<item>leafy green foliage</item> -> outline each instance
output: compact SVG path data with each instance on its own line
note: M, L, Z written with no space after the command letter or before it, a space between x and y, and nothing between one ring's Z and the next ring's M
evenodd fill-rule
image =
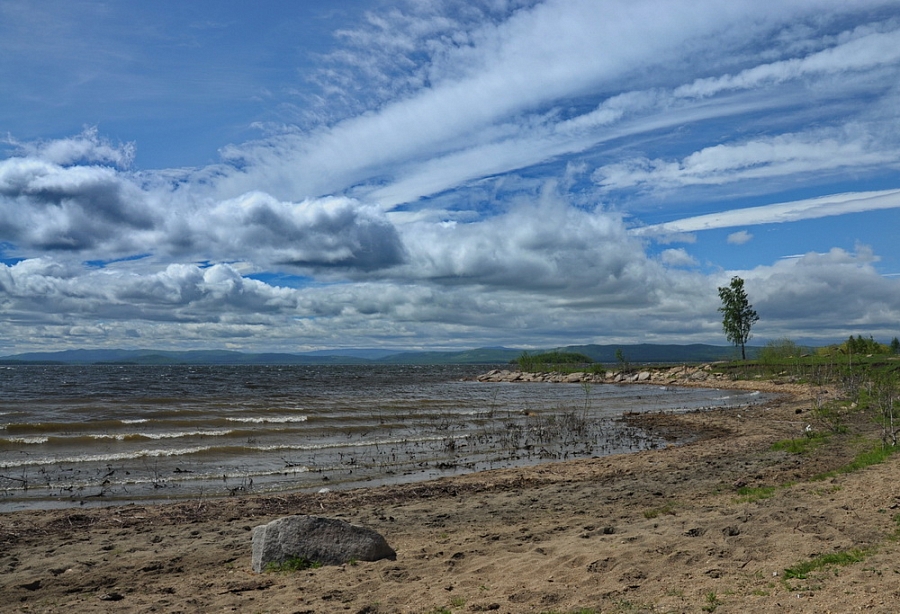
M803 349L793 341L787 338L769 341L759 352L758 359L761 363L777 363L794 358L800 358L803 353Z
M583 354L572 352L553 351L532 355L525 351L516 361L522 371L535 372L543 372L567 370L571 371L573 367L578 367L587 366L587 370L593 370L591 366L594 361L589 357Z
M746 351L745 346L750 337L750 331L753 324L759 320L759 316L750 304L744 286L744 280L736 276L731 279L730 285L726 287L718 287L718 293L723 305L718 309L723 315L723 328L727 339L736 346L741 346L742 359L746 361Z

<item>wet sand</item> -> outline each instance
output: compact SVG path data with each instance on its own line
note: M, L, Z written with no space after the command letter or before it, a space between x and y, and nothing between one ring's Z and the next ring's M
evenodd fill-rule
M801 436L807 424L816 425L811 409L816 391L795 386L771 387L785 396L750 409L714 410L677 415L635 415L624 418L666 436L673 444L658 450L515 469L490 471L429 482L340 492L201 499L170 505L17 512L0 516L0 612L348 612L352 613L433 612L568 613L583 608L597 612L896 612L900 597L900 563L895 516L900 512L899 458L856 472L822 480L810 478L848 462L859 450L859 439L848 433L802 456L770 449L774 441ZM381 532L398 554L397 560L285 573L253 574L250 569L250 529L288 514L314 514L343 519ZM784 569L817 556L856 548L866 550L864 561L812 572L807 579L784 579ZM780 486L768 498L749 500L737 492L740 487ZM850 431L877 437L877 427L861 419Z

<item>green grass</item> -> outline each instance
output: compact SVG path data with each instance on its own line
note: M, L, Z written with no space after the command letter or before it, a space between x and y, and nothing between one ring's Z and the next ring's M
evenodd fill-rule
M793 454L804 454L826 442L829 437L823 433L813 433L806 436L794 439L781 440L772 444L771 449L775 451L784 451Z
M739 502L747 503L770 498L775 494L777 487L773 486L763 486L761 487L743 487L738 490Z
M301 571L309 569L316 569L322 567L322 563L317 561L310 561L303 557L291 557L280 563L272 562L268 563L265 567L265 572L292 572Z
M864 560L868 554L867 550L859 549L853 549L851 550L838 552L829 554L821 555L810 560L799 563L792 567L785 569L784 574L784 579L806 579L809 573L831 566L844 566Z
M832 471L815 476L813 480L822 480L832 478L838 475L851 473L885 461L896 452L900 451L900 446L884 446L880 443L869 449L861 451L850 463Z
M723 601L719 600L715 592L711 591L706 594L706 604L701 609L705 612L714 612Z

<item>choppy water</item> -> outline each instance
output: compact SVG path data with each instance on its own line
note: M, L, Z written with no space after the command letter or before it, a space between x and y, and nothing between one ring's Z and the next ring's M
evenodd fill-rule
M0 366L0 511L79 505L116 504L296 489L344 488L423 479L471 471L652 448L662 443L614 420L625 411L678 411L717 406L740 406L762 402L767 395L751 392L608 385L479 383L472 379L489 367L467 366Z

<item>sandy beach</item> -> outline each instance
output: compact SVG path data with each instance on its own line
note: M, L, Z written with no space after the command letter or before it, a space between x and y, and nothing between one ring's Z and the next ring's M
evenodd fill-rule
M845 435L833 435L827 443L802 454L771 450L772 442L802 436L807 423L817 428L811 408L817 391L796 386L774 386L782 395L776 401L749 409L625 417L666 436L672 444L664 449L517 469L490 471L430 482L339 492L202 499L171 505L17 512L0 516L0 612L348 612L353 614L467 612L529 613L612 612L896 612L900 601L900 565L896 537L900 510L899 458L855 472L817 480L811 478L847 463L860 450L860 431L877 438L877 426L862 419ZM289 514L311 514L343 519L379 531L397 552L397 560L298 571L255 574L250 570L250 534L252 527ZM785 569L819 556L860 549L860 562L811 571L805 579L785 578ZM776 487L764 498L741 496L740 487Z

